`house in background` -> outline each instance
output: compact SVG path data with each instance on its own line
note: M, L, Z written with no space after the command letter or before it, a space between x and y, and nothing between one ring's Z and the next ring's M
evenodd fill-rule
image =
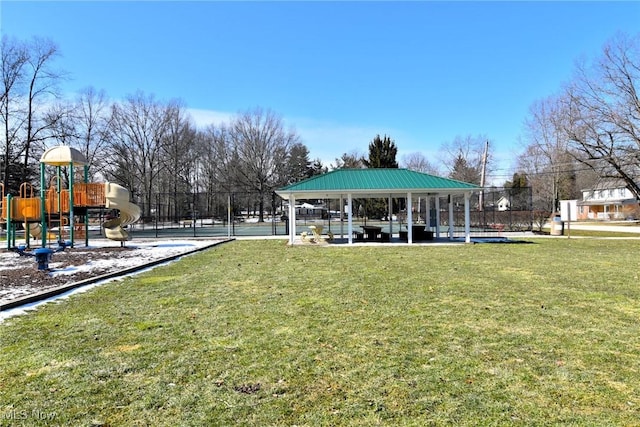
M498 212L499 211L506 211L510 210L511 206L510 200L505 196L501 196L499 200L498 198L497 205Z
M579 219L605 220L622 219L637 216L640 211L639 201L635 198L631 192L622 181L603 181L591 189L582 190L582 201L578 201L578 213Z

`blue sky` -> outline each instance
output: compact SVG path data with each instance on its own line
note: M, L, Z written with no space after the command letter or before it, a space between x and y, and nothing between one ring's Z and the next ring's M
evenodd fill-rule
M434 163L440 146L458 136L488 136L498 163L492 181L501 183L512 176L512 160L522 148L523 124L531 104L558 91L571 77L576 59L598 56L604 43L619 31L633 34L640 31L640 2L324 2L291 2L45 1L0 1L0 27L2 34L24 39L34 36L48 37L58 44L62 55L57 64L71 74L63 89L70 94L89 85L104 90L113 101L140 90L161 100L182 99L198 123L227 118L240 111L260 107L275 111L300 134L311 155L328 164L344 153L356 150L364 154L375 134L391 135L399 149L399 156L418 150Z

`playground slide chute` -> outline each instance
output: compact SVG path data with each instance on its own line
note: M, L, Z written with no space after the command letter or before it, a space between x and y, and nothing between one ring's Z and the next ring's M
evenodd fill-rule
M29 223L28 226L29 230L29 234L34 238L37 239L41 238L42 234L42 226L38 223Z
M141 212L139 207L129 201L129 191L125 188L117 184L107 182L105 185L105 207L108 209L115 209L119 210L119 217L105 221L103 225L106 237L112 240L121 241L129 240L129 234L123 227L136 222L140 217Z
M42 236L42 227L40 223L29 223L28 226L30 236L35 239L40 239ZM46 237L50 240L55 240L59 239L60 236L54 233L49 232Z

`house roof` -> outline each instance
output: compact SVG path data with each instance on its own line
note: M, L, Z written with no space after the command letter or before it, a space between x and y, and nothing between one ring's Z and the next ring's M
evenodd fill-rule
M453 194L479 190L482 188L477 185L405 169L391 168L385 169L377 168L369 169L339 169L292 184L276 190L277 194L285 199L295 196L297 198L324 198L337 197L341 195L351 194L360 196L377 197L389 195L396 195L405 196L407 192L418 193L440 193Z
M602 178L591 187L580 190L583 192L590 191L604 190L615 189L627 188L627 184L624 180L616 178Z
M618 198L612 198L610 199L601 199L590 201L578 201L577 204L579 206L597 206L626 205L635 205L639 201L634 198L624 198L626 199Z

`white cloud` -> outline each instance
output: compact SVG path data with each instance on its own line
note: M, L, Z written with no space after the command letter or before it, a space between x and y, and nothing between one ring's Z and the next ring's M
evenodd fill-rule
M356 152L360 154L366 154L368 150L368 144L378 132L374 129L366 127L360 127L347 124L316 121L309 119L300 119L294 122L287 120L287 123L294 127L309 150L311 159L320 159L325 166L335 163L335 159L340 157L345 153L351 153Z
M328 166L345 153L351 154L355 152L368 157L369 143L378 135L382 136L386 135L391 137L395 142L398 149L397 159L400 163L403 156L410 153L419 152L426 156L431 161L435 161L436 147L420 138L398 129L381 126L359 126L355 124L339 123L298 118L294 121L290 120L286 121L292 124L309 150L311 159L320 158L324 166Z
M204 128L212 124L218 125L223 123L227 123L236 115L233 113L210 110L187 108L187 111L193 119L197 127Z

